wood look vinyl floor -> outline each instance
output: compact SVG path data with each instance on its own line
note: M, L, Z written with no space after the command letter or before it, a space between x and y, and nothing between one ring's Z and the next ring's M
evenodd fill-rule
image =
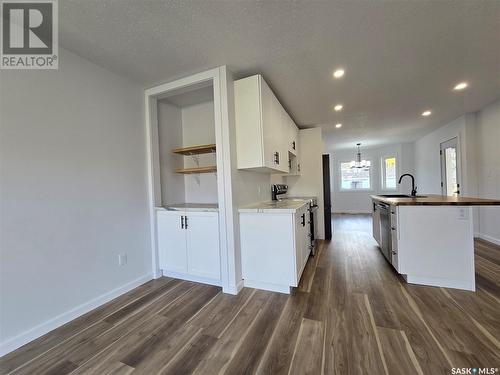
M321 242L318 254L309 260L300 284L290 296L246 288L237 296L222 294L220 288L167 278L163 278L149 282L1 358L1 374L318 374L451 374L452 367L500 367L500 247L481 241L475 241L477 293L441 288L408 285L396 274L382 256L371 236L371 218L363 215L340 215L334 217L334 239L330 242Z

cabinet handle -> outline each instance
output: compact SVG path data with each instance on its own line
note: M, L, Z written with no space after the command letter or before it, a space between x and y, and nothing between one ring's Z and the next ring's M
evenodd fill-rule
M305 214L306 213L302 214L301 219L302 217L301 224L303 226L305 226Z
M274 163L279 165L279 152L275 152L274 155Z
M185 216L185 229L189 228L188 227L188 218L189 217Z
M181 216L181 229L184 229L184 216Z

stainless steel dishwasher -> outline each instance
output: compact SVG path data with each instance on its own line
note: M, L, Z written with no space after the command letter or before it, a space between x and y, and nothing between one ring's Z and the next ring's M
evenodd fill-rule
M381 249L384 256L388 261L390 264L391 262L392 239L391 237L392 233L391 232L390 205L382 203L378 203L377 206L380 212L381 238Z

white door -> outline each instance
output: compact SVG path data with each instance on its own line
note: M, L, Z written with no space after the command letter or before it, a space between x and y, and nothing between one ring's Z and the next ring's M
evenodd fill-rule
M220 280L220 260L218 212L188 212L186 216L187 220L187 253L188 271L191 275Z
M460 193L460 163L458 143L458 138L456 137L440 144L441 172L441 180L442 194L449 196L458 196Z
M158 245L160 269L168 271L187 273L186 241L186 231L183 227L183 222L185 217L185 213L181 211L158 211L157 220Z

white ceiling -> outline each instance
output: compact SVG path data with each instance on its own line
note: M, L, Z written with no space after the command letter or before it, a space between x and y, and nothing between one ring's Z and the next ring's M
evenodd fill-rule
M213 1L66 0L59 2L60 41L62 46L101 65L148 86L221 65L227 65L239 78L261 72L290 114L301 127L323 125L327 147L331 149L352 148L359 140L366 146L410 141L465 113L477 110L500 97L500 1L308 1ZM469 89L459 93L451 91L454 84L464 80L469 82ZM334 69L340 66L347 70L343 80L334 80L331 75ZM335 103L343 103L344 109L339 115L331 109ZM434 114L428 118L421 117L421 111L430 108ZM332 125L341 120L343 127L337 130Z

